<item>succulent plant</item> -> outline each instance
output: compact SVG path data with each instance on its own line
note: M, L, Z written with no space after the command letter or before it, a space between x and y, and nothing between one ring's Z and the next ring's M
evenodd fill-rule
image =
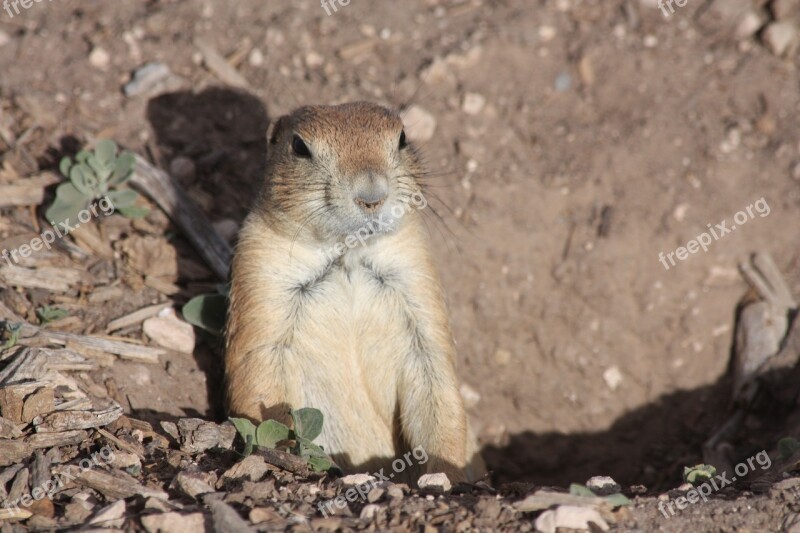
M311 442L321 434L323 423L323 413L317 409L311 408L303 408L291 411L294 426L294 430L277 420L267 420L256 426L248 419L238 418L229 418L245 442L244 455L249 455L252 451L253 446L258 446L275 449L284 449L305 459L313 470L319 472L328 470L335 465L322 447Z
M74 162L69 156L62 159L59 166L60 172L69 179L57 187L55 200L46 213L47 219L54 224L76 219L81 211L85 209L91 201L101 198L107 198L119 213L130 218L139 218L145 216L148 211L135 205L139 196L137 192L128 188L119 188L131 178L135 159L132 153L126 152L118 154L117 144L110 140L102 140L97 143L93 151L81 150L75 157Z

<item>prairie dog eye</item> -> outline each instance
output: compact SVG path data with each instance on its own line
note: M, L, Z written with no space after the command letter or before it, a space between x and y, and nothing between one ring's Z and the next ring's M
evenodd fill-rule
M407 142L406 135L404 130L402 130L400 135L399 142L399 149L402 150L407 147Z
M292 140L292 147L293 151L298 157L307 158L311 158L311 153L309 149L303 140L299 136L295 134Z

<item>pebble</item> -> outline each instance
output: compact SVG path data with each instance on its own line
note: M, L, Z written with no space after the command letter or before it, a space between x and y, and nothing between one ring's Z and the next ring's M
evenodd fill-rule
M124 518L126 510L126 505L125 500L121 499L101 509L89 520L88 524L100 524L105 528L122 528L124 522Z
M135 71L131 81L124 86L123 91L127 97L145 96L143 97L153 96L162 92L179 88L183 82L181 78L173 74L166 64L159 62L150 62Z
M248 58L248 62L251 66L258 67L262 66L264 62L264 56L262 51L258 48L254 48L249 54Z
M599 496L605 496L619 493L621 490L621 486L608 476L595 476L586 481L586 487Z
M478 93L465 93L462 105L462 110L469 115L477 115L482 111L486 103L486 98L482 95Z
M430 65L423 69L420 73L420 79L425 83L429 85L439 85L444 83L448 84L454 81L453 75L444 59L436 57Z
M92 49L89 55L89 61L91 65L95 67L103 70L107 68L110 62L110 56L108 52L101 47L97 46Z
M193 160L184 156L178 156L170 162L169 170L171 175L184 185L189 184L194 180L196 173L196 166Z
M353 474L345 476L339 479L339 483L344 486L357 486L362 485L368 483L375 483L375 478L368 474L361 473L359 474Z
M167 308L159 313L157 316L146 320L143 325L144 333L159 346L182 353L193 354L196 341L194 329L191 325L177 317L173 308Z
M380 510L380 506L375 504L367 504L362 510L360 515L360 519L365 520L372 520L377 514Z
M403 120L405 125L406 133L411 140L419 142L425 142L431 139L435 132L437 124L436 120L432 114L423 108L417 105L413 105L403 113Z
M386 493L389 498L395 500L402 500L404 497L404 493L401 487L395 485L391 485L386 489Z
M748 10L748 12L743 15L738 24L735 31L735 37L738 39L745 39L751 37L764 26L765 21L760 12L753 10Z
M798 30L798 26L792 21L779 21L771 24L767 27L762 36L764 43L773 54L783 57L793 55L800 44L800 34Z
M500 348L496 350L494 356L495 362L499 365L506 365L511 362L512 357L512 353L505 349Z
M440 492L446 492L451 490L452 486L450 481L446 474L442 473L436 473L432 474L425 474L419 478L418 483L417 483L420 490L424 490Z
M9 43L11 39L10 35L6 32L2 30L0 30L0 47L4 46Z
M609 525L603 518L596 509L589 507L570 506L562 505L553 510L546 511L537 518L535 523L537 531L544 533L556 533L557 530L562 528L571 530L592 531L600 530L605 531L609 530ZM595 527L589 525L593 523Z
M603 374L603 378L609 388L613 391L618 389L622 381L623 377L618 367L612 366L606 370Z
M556 91L561 92L566 92L571 88L572 84L572 76L567 72L562 72L557 75L554 85Z
M800 181L800 161L798 161L794 166L792 172L792 178L797 181Z

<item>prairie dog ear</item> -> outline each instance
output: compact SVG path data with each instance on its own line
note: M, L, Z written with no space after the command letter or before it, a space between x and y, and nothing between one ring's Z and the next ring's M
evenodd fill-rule
M285 121L287 117L283 116L277 119L270 124L267 131L267 138L270 145L275 145L278 141L278 136Z

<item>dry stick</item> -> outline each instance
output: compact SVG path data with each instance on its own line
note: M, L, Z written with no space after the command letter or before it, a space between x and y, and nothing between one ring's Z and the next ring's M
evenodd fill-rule
M227 242L220 236L202 211L178 184L165 172L153 166L140 156L136 155L136 163L131 183L154 201L183 231L193 245L218 277L227 282L232 251Z

